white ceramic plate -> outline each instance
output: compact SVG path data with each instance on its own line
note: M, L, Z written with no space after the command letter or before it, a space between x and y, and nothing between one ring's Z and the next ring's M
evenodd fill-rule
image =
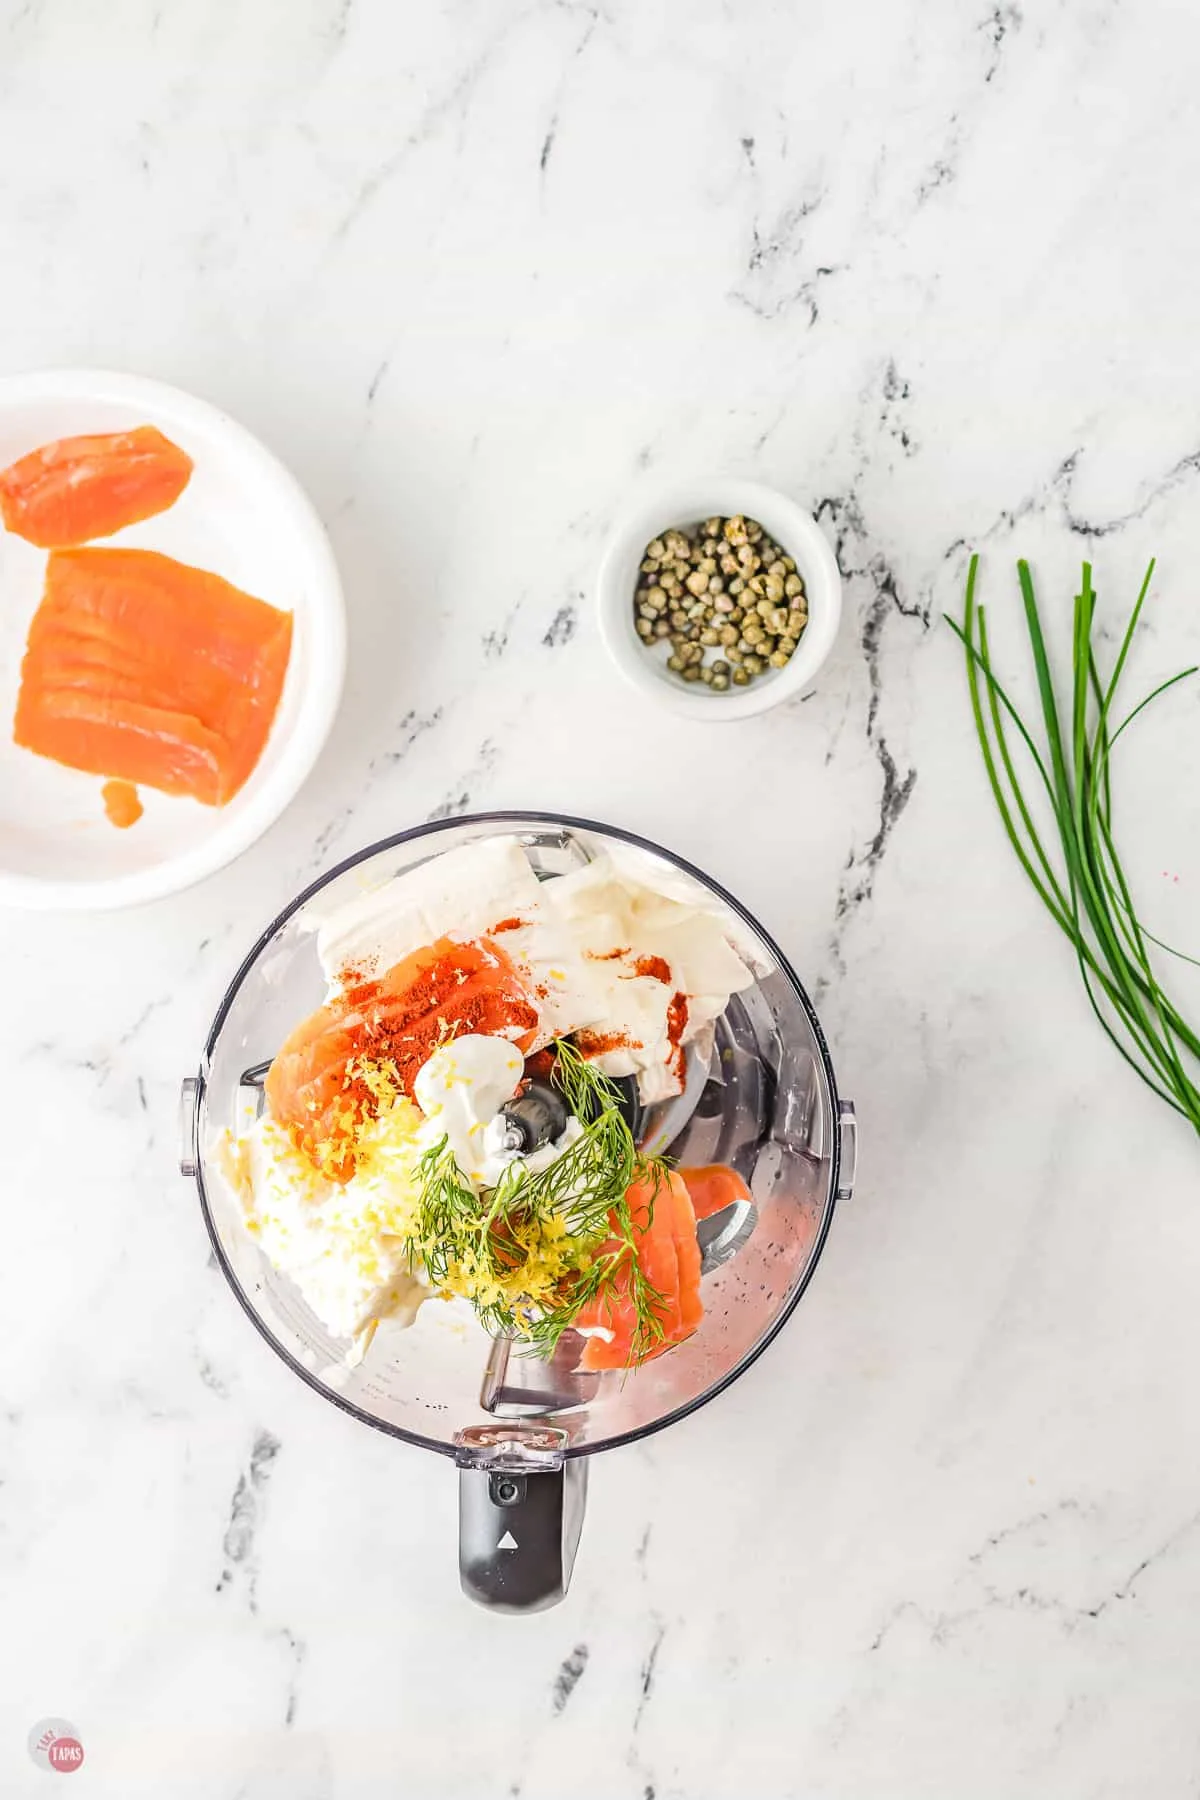
M12 723L27 630L40 598L47 554L0 530L0 903L55 909L100 909L142 902L179 890L225 865L249 846L278 817L306 778L328 734L340 697L346 656L343 597L330 543L313 506L290 473L246 429L206 402L154 381L121 374L71 370L0 379L0 468L57 437L156 425L194 459L194 472L181 497L169 510L98 543L154 549L214 572L294 616L293 644L285 686L269 741L255 771L227 807L214 808L140 787L145 816L129 830L117 830L106 820L101 797L102 778L70 770L15 746Z

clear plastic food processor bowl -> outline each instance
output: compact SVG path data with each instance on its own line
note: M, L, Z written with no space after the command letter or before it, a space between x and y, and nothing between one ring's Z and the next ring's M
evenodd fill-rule
M512 813L440 822L369 847L307 890L268 929L235 975L216 1016L197 1075L183 1084L184 1173L194 1175L216 1256L242 1306L270 1345L308 1385L365 1423L456 1460L460 1469L460 1558L464 1588L482 1603L518 1611L554 1603L566 1589L582 1516L587 1455L662 1429L720 1393L762 1352L799 1301L818 1260L836 1204L853 1186L854 1109L838 1098L831 1059L812 1005L777 947L737 901L679 858L615 828L538 814ZM702 1286L704 1319L693 1337L632 1373L582 1374L570 1369L579 1348L566 1338L550 1364L490 1338L458 1308L426 1305L409 1330L384 1323L357 1365L349 1342L332 1338L288 1278L273 1270L248 1232L214 1149L223 1130L243 1127L261 1100L261 1072L298 1021L325 998L311 915L448 850L495 835L517 835L540 879L551 880L611 848L653 858L644 875L671 893L697 892L724 916L729 935L758 974L754 986L732 997L717 1026L710 1058L690 1057L686 1094L652 1111L642 1138L684 1165L727 1162L741 1174L752 1192L758 1215L712 1254Z

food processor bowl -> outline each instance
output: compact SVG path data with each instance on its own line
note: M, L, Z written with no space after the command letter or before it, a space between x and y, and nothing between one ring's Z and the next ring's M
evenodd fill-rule
M483 1604L516 1612L551 1605L566 1592L583 1513L587 1457L662 1429L718 1395L765 1349L798 1303L820 1255L837 1201L852 1189L855 1141L853 1108L837 1094L832 1061L813 1007L782 953L740 903L690 865L640 837L589 821L518 812L435 822L368 847L305 890L268 928L235 975L214 1020L197 1074L184 1082L182 1168L195 1179L216 1257L246 1313L272 1348L308 1385L365 1423L456 1460L460 1473L460 1566L464 1589ZM577 1372L579 1342L568 1332L548 1362L511 1340L489 1338L460 1303L425 1305L411 1328L383 1321L359 1361L350 1341L332 1337L288 1277L272 1268L246 1226L217 1151L223 1132L243 1129L262 1103L262 1074L295 1024L325 998L314 924L334 906L446 851L496 836L518 837L539 879L552 880L606 852L664 891L714 909L756 980L730 1000L707 1047L690 1047L685 1095L649 1110L640 1127L643 1144L684 1166L726 1162L744 1178L755 1203L704 1243L703 1322L692 1337L633 1371Z

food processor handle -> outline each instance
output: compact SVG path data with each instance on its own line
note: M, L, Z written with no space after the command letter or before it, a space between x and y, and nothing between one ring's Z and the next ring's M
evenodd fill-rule
M460 1578L464 1592L481 1606L508 1613L541 1611L556 1604L567 1594L586 1503L587 1462L576 1456L547 1471L530 1472L513 1468L459 1465L460 1532L459 1537Z

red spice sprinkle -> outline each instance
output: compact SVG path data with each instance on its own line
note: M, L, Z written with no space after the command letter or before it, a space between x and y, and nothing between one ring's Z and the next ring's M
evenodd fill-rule
M381 992L381 984L378 980L370 979L354 985L344 986L345 999L354 1009L363 1010L378 1000Z
M630 950L629 946L614 948L605 952L585 951L584 954L587 959L601 961L617 960L629 954Z
M664 984L671 983L672 973L669 963L661 956L647 955L638 958L634 964L635 975L652 978Z
M491 926L490 933L495 934L524 928L525 922L520 917L512 916L504 919Z
M668 1062L682 1088L685 1084L686 1055L681 1039L689 1017L688 999L684 993L676 991L669 1004L667 1014L667 1034L670 1047Z
M411 1095L417 1072L440 1045L466 1033L510 1036L529 1044L539 1019L510 964L480 942L457 943L442 939L324 1005L297 1028L278 1054L267 1077L268 1102L274 1116L289 1127L298 1146L336 1181L346 1181L354 1171L354 1128L379 1112L379 1100L364 1076L349 1071L358 1057L390 1066L399 1089Z
M575 1045L585 1058L595 1057L620 1048L639 1049L643 1047L641 1041L634 1039L623 1033L600 1033L586 1030L575 1033Z

